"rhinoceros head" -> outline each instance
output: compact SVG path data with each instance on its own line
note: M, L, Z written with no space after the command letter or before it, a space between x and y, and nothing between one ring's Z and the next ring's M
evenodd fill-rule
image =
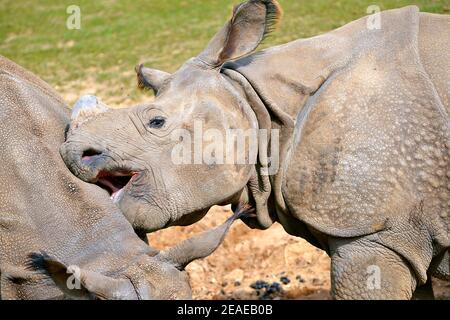
M258 129L258 119L249 104L242 89L226 78L221 72L222 64L253 52L271 29L282 12L276 1L262 0L252 0L235 7L232 17L213 38L201 54L187 61L179 70L172 74L140 66L136 68L140 86L155 90L156 96L154 101L130 108L109 110L94 97L84 97L78 102L73 114L73 121L65 143L61 148L61 155L72 172L85 181L99 184L109 191L112 198L137 230L152 231L172 225L184 225L193 223L203 217L212 205L237 202L254 169L255 152L250 152L252 142L243 143L244 150L239 149L236 143L230 143L226 135L238 127L241 131L233 131L236 135Z

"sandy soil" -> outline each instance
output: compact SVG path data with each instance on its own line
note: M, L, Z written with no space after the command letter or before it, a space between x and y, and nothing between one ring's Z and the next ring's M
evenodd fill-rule
M215 253L205 259L191 263L187 268L191 281L194 299L330 299L330 260L325 252L314 247L302 239L288 235L278 223L265 231L250 229L238 220L232 227L224 242ZM159 249L171 246L197 233L220 224L226 220L231 214L229 207L213 207L203 220L189 227L175 227L153 233L149 235L150 244ZM434 288L437 299L450 299L450 282L445 282L433 279Z
M268 230L263 231L250 229L241 222L237 220L221 246L214 254L207 258L190 264L187 269L190 276L194 299L329 299L330 281L329 277L330 261L326 253L310 245L304 240L289 236L280 225L275 225ZM200 223L187 227L176 227L154 233L148 236L151 245L160 249L174 244L208 228L222 223L232 214L228 207L214 207ZM258 280L273 286L257 290L250 287ZM260 287L264 287L264 283L259 283Z

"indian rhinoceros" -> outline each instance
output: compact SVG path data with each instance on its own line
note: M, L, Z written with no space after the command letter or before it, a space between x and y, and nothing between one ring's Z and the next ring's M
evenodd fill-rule
M103 185L138 232L192 223L203 217L211 206L248 200L256 209L256 218L246 220L252 227L267 228L277 221L291 234L304 238L331 256L332 296L339 299L410 299L417 288L429 285L431 274L449 280L450 138L449 116L450 54L450 19L448 15L422 13L414 6L387 11L359 19L331 32L254 52L282 14L277 1L251 0L235 7L231 18L198 56L189 60L172 74L140 66L136 68L140 86L154 89L156 99L132 108L109 110L96 98L81 98L86 107L74 109L71 128L60 152L71 171L84 181ZM195 135L195 122L201 122L203 129L224 135L230 129L256 129L278 133L268 138L258 138L257 162L227 163L221 161L175 163L173 150L189 137L185 135L173 139L173 132L181 129ZM222 145L223 153L236 151L236 143ZM196 157L195 137L188 143L194 145L191 159ZM207 138L199 142L207 146Z
M191 297L191 291L184 267L191 261L208 255L219 245L232 222L246 210L240 210L224 224L201 235L161 252L151 248L137 236L130 224L99 187L83 182L72 175L60 157L58 150L63 141L70 111L59 96L45 82L0 55L0 150L2 167L0 174L2 184L0 191L0 298L5 299L57 299L61 298L82 299L185 299Z

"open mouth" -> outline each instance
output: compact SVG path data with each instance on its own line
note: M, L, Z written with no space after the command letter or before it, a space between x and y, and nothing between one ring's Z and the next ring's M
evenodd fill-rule
M96 184L106 190L110 195L112 201L115 202L119 201L125 189L130 183L138 174L137 172L124 171L110 172L101 171L98 176Z

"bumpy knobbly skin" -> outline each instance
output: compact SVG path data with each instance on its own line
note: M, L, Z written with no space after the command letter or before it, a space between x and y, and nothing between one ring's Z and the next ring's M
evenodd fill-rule
M411 31L393 44L385 40L390 38L384 33L382 39L375 36L365 39L377 50L370 49L362 54L357 60L348 62L345 68L336 72L313 96L314 105L294 146L283 192L292 213L315 229L330 235L342 237L353 237L378 232L378 242L396 251L409 261L416 273L420 283L425 283L427 277L426 273L434 254L433 241L441 248L448 246L449 179L449 119L441 99L420 62L421 58L413 48L417 48L417 34L411 26L419 28L421 21L426 21L433 16L423 16L421 20L412 18L403 19L404 29ZM450 83L450 77L448 73L438 80ZM448 42L448 37L434 40L441 43ZM392 25L387 15L383 20L384 24ZM448 57L443 63L448 65L450 61Z
M98 182L103 170L113 175L122 170L139 172L138 177L125 186L116 202L136 229L153 230L177 224L192 223L201 217L211 205L249 200L257 209L256 218L246 220L250 226L266 228L278 220L289 233L303 237L327 251L332 257L333 292L336 298L411 298L414 291L428 281L431 274L449 280L450 138L449 114L450 56L450 16L420 13L414 6L383 12L379 15L360 19L324 35L296 41L251 54L282 12L275 1L251 0L235 8L232 19L216 35L201 54L185 63L176 73L170 74L139 66L137 72L140 85L156 91L155 102L119 111L90 107L89 116L77 111L73 116L72 128L61 150L65 162L74 173L87 182ZM260 145L257 165L227 166L215 163L206 165L175 165L169 156L174 144L168 137L175 128L186 128L191 131L195 120L202 120L205 129L214 128L221 132L231 128L279 129L279 170L269 178L262 173L269 164L266 157L275 147L273 140L267 148ZM381 270L381 289L368 290L366 269L371 263ZM91 147L97 153L86 161L83 156ZM170 209L162 199L170 199ZM151 127L155 123L162 124L159 128Z
M60 157L58 150L64 139L64 134L69 121L69 110L59 96L46 84L33 75L0 55L0 151L2 167L0 174L2 185L0 189L0 298L5 299L55 299L64 298L87 299L186 299L192 296L184 268L190 261L210 254L220 243L235 217L220 227L163 252L158 252L139 239L129 223L101 188L81 181L71 174ZM67 286L67 282L74 284L74 279L68 279L73 274L80 281L80 287L70 290ZM79 273L68 273L70 265L79 268Z
M350 239L334 239L330 248L332 261L332 295L338 299L410 299L416 287L416 282L413 270L406 264L405 264L400 256L382 245L368 239L348 240Z

